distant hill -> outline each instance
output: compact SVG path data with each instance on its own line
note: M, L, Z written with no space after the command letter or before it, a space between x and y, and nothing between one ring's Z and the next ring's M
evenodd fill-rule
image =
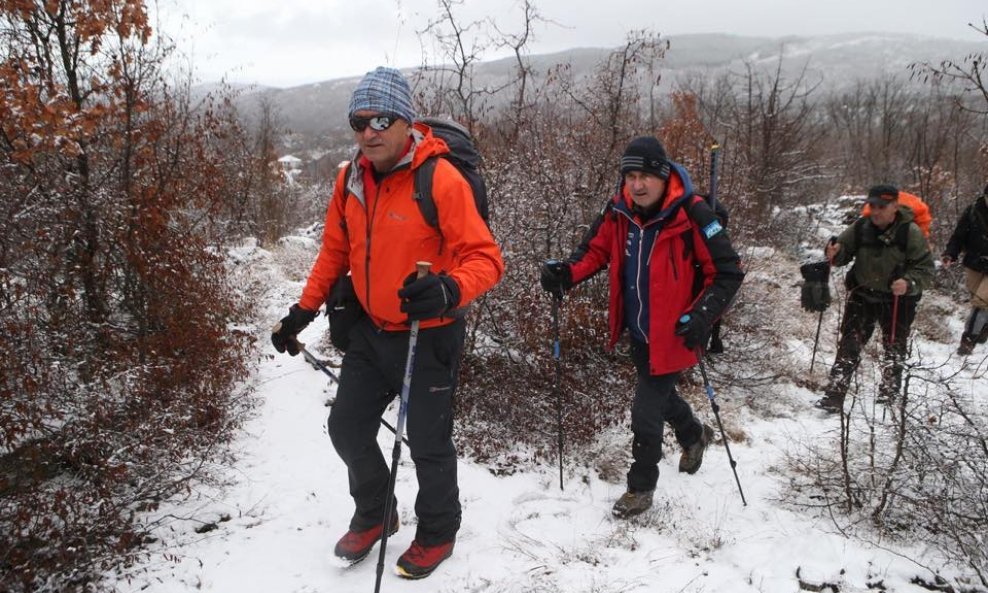
M812 82L822 82L825 90L839 90L858 80L891 75L908 76L908 66L913 63L927 61L937 63L945 59L959 60L970 54L988 50L985 43L967 42L905 34L879 33L857 33L825 36L769 38L718 34L693 34L668 37L670 47L662 64L662 92L668 92L683 75L700 73L705 76L715 76L725 71L744 72L747 63L758 69L775 69L780 55L784 56L784 72L791 76L806 68ZM350 132L346 122L346 110L351 92L360 77L349 77L288 88L248 87L240 93L238 105L247 112L251 111L259 94L267 94L272 98L283 122L293 132L285 140L285 150L303 158L310 163L321 158L330 161L321 167L330 166L345 156L351 143ZM558 53L533 55L528 58L536 72L543 73L557 64L569 64L576 77L588 74L611 53L612 48L577 48ZM513 75L514 59L510 58L481 63L476 70L476 76L492 86L509 81Z

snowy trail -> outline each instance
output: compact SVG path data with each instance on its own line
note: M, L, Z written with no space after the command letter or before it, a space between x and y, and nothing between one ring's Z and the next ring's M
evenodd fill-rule
M610 506L624 489L586 474L567 474L567 490L560 493L554 468L497 478L484 468L461 460L459 467L464 520L453 557L425 582L403 581L393 574L393 564L414 535L414 472L405 450L396 488L403 526L389 541L382 591L648 591L794 591L797 567L819 579L864 584L870 574L839 576L840 569L850 565L866 566L868 556L889 571L898 560L884 552L852 547L823 520L816 523L771 505L777 488L773 477L756 474L765 459L779 456L778 444L768 439L757 448L736 444L732 447L750 506L742 507L723 447L710 448L700 471L694 477L676 473L674 456L663 460L655 510L638 519L621 523L610 518ZM226 513L232 518L206 534L176 532L169 548L157 551L146 575L137 575L131 589L166 593L191 591L333 593L365 592L373 589L378 551L355 567L340 568L332 558L332 546L347 527L352 505L347 493L345 468L335 454L325 430L326 398L331 393L324 376L299 358L277 357L264 361L258 373L262 404L243 434L241 459L232 477L237 482L217 500L200 504L199 516L212 520ZM394 436L382 429L379 441L388 453ZM811 427L792 422L789 430L805 436Z
M669 447L661 465L655 508L630 522L613 520L609 509L624 487L598 479L591 465L568 461L565 492L559 491L557 467L544 467L497 477L484 466L461 459L458 466L464 519L453 556L424 581L405 581L394 575L394 563L414 536L415 475L405 448L396 486L402 528L389 540L382 592L586 592L667 591L798 592L800 578L810 584L835 583L844 591L866 591L880 581L891 591L921 591L908 580L922 570L901 555L843 537L825 514L792 510L778 503L785 455L822 437L831 438L837 420L812 409L813 394L796 386L782 387L790 411L767 420L745 415L747 442L730 445L749 505L743 508L724 448L718 444L708 449L701 471L692 476L677 473L678 450ZM324 426L329 409L324 403L336 388L299 356L265 356L257 371L258 407L234 446L239 461L224 473L230 482L223 490L204 489L160 512L210 522L229 515L211 531L196 534L197 521L175 520L160 535L149 560L116 577L115 585L120 592L181 593L203 591L222 593L367 593L373 590L379 548L359 565L342 569L332 557L333 545L347 528L352 509L344 467L332 447ZM326 328L321 317L299 337L315 345ZM389 462L394 435L382 428L378 439ZM268 308L269 317L275 320L288 299L279 294ZM708 407L696 410L707 423L715 422ZM930 354L945 357L948 345ZM922 548L907 549L917 558ZM394 421L394 406L386 418Z

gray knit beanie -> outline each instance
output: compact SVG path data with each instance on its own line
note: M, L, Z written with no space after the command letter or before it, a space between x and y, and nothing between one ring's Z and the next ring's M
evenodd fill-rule
M409 84L398 70L386 67L379 67L367 73L354 90L350 100L348 116L352 117L355 112L363 110L372 111L382 114L393 114L411 123L415 118L415 112L413 107Z

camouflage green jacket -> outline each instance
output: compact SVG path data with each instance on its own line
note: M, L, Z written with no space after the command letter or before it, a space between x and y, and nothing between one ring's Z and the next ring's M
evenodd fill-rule
M861 217L844 230L837 240L841 247L834 259L834 265L842 266L854 261L847 279L849 288L860 288L865 295L877 298L891 298L891 282L900 277L906 279L909 285L907 294L918 298L924 290L932 285L935 270L932 255L927 242L920 229L913 221L912 211L906 207L900 207L893 223L883 230L875 226L869 218Z

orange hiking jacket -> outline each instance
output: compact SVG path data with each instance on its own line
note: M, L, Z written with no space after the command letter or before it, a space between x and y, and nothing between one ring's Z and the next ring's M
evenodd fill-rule
M408 329L407 316L400 311L400 300L397 294L407 276L415 271L415 263L420 260L431 261L433 274L445 273L454 279L461 291L459 307L463 307L495 285L503 275L504 266L500 251L484 221L478 213L469 184L450 162L438 158L433 179L433 195L442 235L425 221L414 198L414 170L430 157L448 153L449 149L444 141L433 136L428 125L415 123L411 147L395 168L374 185L369 171L370 163L361 157L350 164L352 170L345 188L346 168L340 169L327 212L321 248L299 302L301 308L315 312L324 302L335 282L349 271L362 306L377 327L387 330ZM421 321L422 329L451 323L454 319L445 317Z

